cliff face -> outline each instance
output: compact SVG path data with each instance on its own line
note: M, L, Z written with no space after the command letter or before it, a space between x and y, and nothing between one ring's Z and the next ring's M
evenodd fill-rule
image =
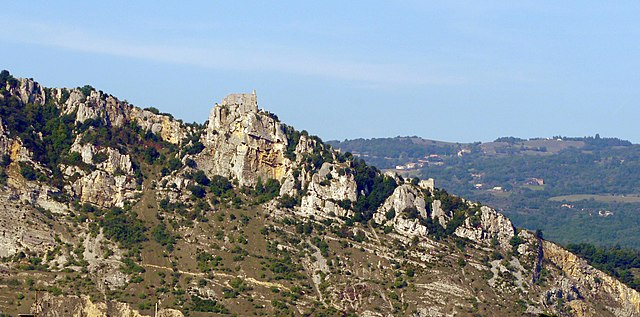
M589 303L593 301L595 297L604 293L608 295L608 301L613 304L609 309L611 313L616 316L638 316L640 313L640 294L634 290L608 275L590 266L583 260L552 242L543 241L543 250L544 258L558 267L565 275L567 280L569 281L570 287L580 294L580 298L574 299L580 303L576 306L589 306Z
M318 216L323 218L328 217L348 217L354 213L339 205L338 201L350 200L354 202L357 198L357 185L354 179L353 175L339 174L337 169L341 168L339 164L324 163L317 173L313 174L307 184L307 194L301 200L301 206L297 212L302 216Z
M291 162L283 156L288 144L284 129L280 123L266 113L258 111L257 98L255 94L233 94L226 97L212 109L204 137L205 151L198 160L199 165L207 171L209 175L220 175L238 180L241 185L254 186L259 178L265 180L271 178L281 180L291 166Z
M153 109L143 110L94 89L47 89L31 80L6 80L0 87L0 182L0 310L13 313L37 310L43 316L150 316L160 302L159 316L179 317L187 310L193 316L216 314L412 316L484 315L501 316L551 314L566 316L640 316L640 294L590 266L571 253L524 230L516 230L507 218L489 207L471 203L433 187L433 181L404 180L396 175L385 175L348 154L335 152L316 138L280 123L276 116L258 108L256 94L231 94L215 105L206 125L187 125ZM35 299L35 290L45 294Z
M128 154L122 154L117 150L110 147L99 149L90 144L85 144L81 145L76 142L72 146L70 151L81 154L83 163L88 165L94 163L94 157L97 155L102 155L104 161L97 163L93 171L86 171L76 166L67 166L63 174L71 179L78 178L65 188L69 193L73 193L82 203L90 203L104 207L110 207L115 206L122 207L127 199L131 199L142 191L136 189L137 185L133 176L134 174L131 158Z
M55 99L65 114L75 114L75 121L78 123L83 123L90 119L97 120L114 127L121 128L131 123L139 125L143 130L158 134L164 140L170 143L177 144L187 135L187 128L179 122L166 115L161 115L146 109L140 109L117 99L100 91L92 90L88 92L84 92L79 89L59 89L52 89L51 97ZM36 85L28 81L24 86ZM43 100L45 97L38 97Z
M47 308L41 316L50 317L107 317L111 316L134 317L148 317L151 315L142 315L137 310L133 310L129 305L117 302L95 303L87 296L59 298L46 295L42 302L47 302ZM180 311L170 309L161 309L152 317L185 317Z

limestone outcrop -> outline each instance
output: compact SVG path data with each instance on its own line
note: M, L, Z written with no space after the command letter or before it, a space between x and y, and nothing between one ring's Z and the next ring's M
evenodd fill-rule
M478 222L473 224L473 218L466 218L463 225L457 228L454 233L458 236L479 242L488 242L496 237L501 246L505 247L509 245L509 241L515 234L515 228L508 218L489 207L481 205L479 214L476 215Z
M134 183L128 179L128 175L120 175L114 176L104 171L97 170L77 180L72 187L74 193L79 197L81 202L88 202L102 207L123 206L125 199L134 197L136 189Z
M38 83L31 79L19 78L17 87L12 87L8 86L10 94L16 96L24 103L33 103L44 104L46 101L46 95L43 87Z
M356 201L357 197L357 185L352 174L346 174L340 175L337 170L339 166L335 164L328 163L324 163L318 171L312 175L308 187L307 194L302 198L300 211L302 215L308 216L313 215L324 217L347 217L351 215L352 211L345 209L338 204L339 201Z
M414 209L423 217L428 217L425 205L424 195L417 187L407 184L403 184L396 188L391 196L390 195L374 215L373 219L376 223L383 224L387 222L394 222L400 217L405 210ZM393 210L394 217L391 219L387 219L387 213L391 211Z
M204 137L204 144L206 148L197 158L198 166L204 169L210 175L220 175L233 179L237 179L240 185L252 186L257 183L258 178L265 180L270 178L278 180L282 180L289 168L291 162L284 156L288 143L284 128L280 122L267 113L258 110L256 93L252 94L232 94L223 99L221 103L215 105L210 114Z
M26 249L44 253L56 244L54 240L54 235L49 228L34 212L31 206L19 201L19 196L7 192L1 194L0 199L0 258L10 257Z
M438 222L442 227L446 227L447 224L451 217L450 213L442 208L442 202L439 200L434 200L431 204L431 213L429 216L434 220L438 221Z
M128 304L112 301L95 303L87 296L71 296L57 297L46 294L38 306L33 308L34 312L36 309L40 312L37 316L50 317L145 317L149 317L149 315L143 315L138 311L131 308ZM156 317L185 317L182 313L173 309L159 309Z
M0 156L8 155L10 153L11 145L13 141L8 137L3 124L2 118L0 118Z
M131 107L129 113L129 120L134 122L140 126L143 130L152 132L160 136L165 141L174 144L179 144L187 135L189 130L182 124L168 115L164 115L156 114L148 110L142 109L135 107Z
M56 99L60 103L64 113L69 114L75 113L76 122L81 123L91 119L99 121L109 126L120 127L133 123L138 125L145 131L150 131L158 135L165 141L175 144L179 144L188 134L188 128L178 121L173 119L172 116L155 113L150 110L137 108L112 96L99 91L92 90L86 95L79 88L73 89L60 88L53 90L53 95Z
M136 181L133 176L134 173L131 159L128 154L121 154L118 150L111 148L99 149L91 144L86 144L80 145L77 138L70 151L80 153L83 162L88 165L95 165L96 169L92 171L88 172L82 169L69 167L64 170L68 177L73 177L79 174L79 178L70 185L66 187L66 191L79 198L80 202L88 202L102 207L123 206L125 200L132 198L139 192ZM95 159L98 153L103 157L97 161Z
M373 216L373 221L378 224L392 227L399 233L404 236L412 237L416 236L423 237L428 234L428 229L420 223L419 219L410 219L406 217L405 213L410 210L414 210L422 217L428 217L425 205L424 194L415 186L408 184L403 184L396 188L391 196L390 195Z
M558 267L573 284L577 291L580 284L582 289L581 293L585 298L589 295L594 296L604 293L610 295L613 305L607 307L615 316L628 317L640 315L640 294L634 290L608 275L590 266L582 259L554 243L547 241L542 242L544 258Z

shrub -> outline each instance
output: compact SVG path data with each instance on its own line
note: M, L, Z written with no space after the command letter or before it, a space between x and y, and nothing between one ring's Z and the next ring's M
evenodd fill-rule
M217 196L222 196L227 193L233 189L233 186L226 177L216 175L215 174L210 181L210 183L209 187L212 193Z
M92 158L94 164L99 164L107 160L108 159L108 155L107 154L102 152L98 152L93 156L93 160ZM75 151L74 153L76 153Z
M155 241L162 245L166 247L168 251L173 251L174 246L176 242L176 236L173 235L168 231L165 223L161 222L160 224L154 227L152 231L152 235Z
M191 192L194 197L198 198L202 198L206 195L206 191L205 187L198 185L193 185L188 188Z
M78 87L78 88L85 97L86 97L90 96L91 92L96 90L95 89L95 88L90 85L86 85L82 87Z
M229 310L223 305L215 300L207 299L203 299L195 295L192 295L191 300L192 301L191 310L198 312L208 312L222 314L228 314Z
M160 112L157 108L153 107L148 107L143 110L145 110L149 111L157 115L158 114L160 114Z
M105 235L108 239L112 239L120 243L121 246L129 249L142 242L147 240L145 234L146 228L141 220L137 219L136 213L126 212L120 208L113 208L108 210L99 221Z
M30 165L26 163L22 162L20 162L20 166L21 168L20 172L23 177L27 180L32 181L36 180L37 176L38 176L34 168Z
M391 220L395 218L396 214L396 213L395 209L391 208L390 210L385 213L385 216L387 220Z
M202 170L197 170L193 175L194 180L199 184L205 186L209 186L209 185L211 181L210 180Z
M160 153L153 147L148 147L144 152L143 156L145 161L149 164L153 164L160 156Z
M168 162L168 168L170 171L174 171L180 169L183 165L181 161L179 159L175 158L171 158Z
M200 153L205 148L203 144L199 141L196 141L186 149L186 153L192 155L194 155Z
M282 208L294 208L295 206L300 204L300 200L298 197L294 197L287 194L285 194L280 198L279 202L279 206Z
M269 201L274 198L279 194L280 189L280 185L279 181L270 178L263 185L261 177L260 179L259 177L253 193L256 197L256 203L260 204Z
M82 157L80 153L74 151L69 154L67 160L69 165L78 165L82 163Z
M145 272L145 269L139 265L132 259L128 257L122 260L123 264L120 268L122 272L126 274L143 273Z

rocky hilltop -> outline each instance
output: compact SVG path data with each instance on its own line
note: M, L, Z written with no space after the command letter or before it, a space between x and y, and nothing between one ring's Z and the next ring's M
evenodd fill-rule
M142 109L88 86L73 89L46 88L29 79L16 79L4 70L0 76L0 258L0 310L6 314L37 312L41 316L154 316L188 316L234 315L303 316L547 316L640 316L640 297L637 292L537 234L514 228L510 220L490 207L449 194L432 183L383 173L347 153L337 152L314 136L281 123L275 114L259 109L256 94L231 94L215 105L205 124L186 124L153 108Z

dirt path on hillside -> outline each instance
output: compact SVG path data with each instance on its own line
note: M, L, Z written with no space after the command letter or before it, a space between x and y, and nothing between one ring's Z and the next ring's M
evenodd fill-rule
M198 273L179 270L177 272L181 274L193 276L204 277L208 274L212 274L217 277L224 277L229 279L234 278L241 278L246 281L252 284L270 288L274 287L290 291L290 288L278 283L256 280L255 278L239 275L235 275L219 272L214 271L210 273ZM161 266L150 264L144 264L141 266L145 267L159 269L163 270L174 271L173 268Z

